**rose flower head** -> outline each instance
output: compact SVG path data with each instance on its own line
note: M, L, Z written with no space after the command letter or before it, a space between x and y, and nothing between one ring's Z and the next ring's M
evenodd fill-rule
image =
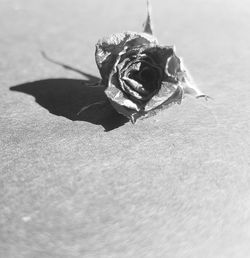
M126 32L114 34L99 40L96 46L95 58L102 78L102 83L105 87L105 93L110 102L117 112L127 117L134 123L139 118L144 118L156 114L157 111L164 109L175 103L180 104L185 94L190 94L196 97L208 97L199 90L192 81L190 76L181 59L175 53L175 48L172 46L160 46L157 39L152 33L151 14L150 7L148 1L147 6L148 13L143 32Z

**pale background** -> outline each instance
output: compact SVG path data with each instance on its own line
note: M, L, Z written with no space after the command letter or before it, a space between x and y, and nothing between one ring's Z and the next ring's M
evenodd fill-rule
M96 79L66 69L47 61L39 51L44 51L53 58L94 76L99 76L94 59L94 47L97 40L104 35L125 30L140 30L146 14L145 0L73 0L0 0L0 130L1 146L0 167L0 258L7 258L86 258L151 258L250 257L250 161L249 154L250 106L249 102L250 84L250 1L206 0L152 0L155 33L162 44L176 46L178 55L183 57L199 87L215 100L207 102L187 97L181 106L174 106L154 117L138 122L135 126L127 122L109 107L91 108L80 118L75 115L83 106L104 99L103 89L87 86Z

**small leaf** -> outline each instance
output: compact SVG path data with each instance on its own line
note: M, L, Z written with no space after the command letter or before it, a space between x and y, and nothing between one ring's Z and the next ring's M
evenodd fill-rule
M153 27L151 21L151 7L150 0L147 0L147 17L146 21L143 26L144 26L143 32L147 33L152 35L153 33Z

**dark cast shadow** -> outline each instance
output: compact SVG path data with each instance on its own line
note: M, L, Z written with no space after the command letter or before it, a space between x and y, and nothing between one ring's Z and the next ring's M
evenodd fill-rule
M104 92L104 88L101 86L89 86L90 81L73 79L57 78L59 79L47 79L26 83L11 87L10 90L25 93L34 96L37 103L48 110L51 113L58 116L62 116L73 121L84 121L98 125L102 125L105 129L105 131L109 131L119 127L126 123L129 120L116 112L108 101ZM81 111L79 115L79 111Z
M25 93L34 96L37 103L48 110L51 113L58 116L62 116L73 121L84 121L98 125L102 125L105 129L105 131L109 131L124 125L128 120L127 118L117 113L110 104L104 92L104 87L98 84L100 79L78 69L55 60L49 57L42 50L41 55L48 61L64 68L78 73L84 76L87 80L68 79L64 78L39 80L39 81L30 82L10 87L10 90Z
M41 80L22 84L10 87L10 91L16 91L28 94L34 96L37 103L48 110L51 113L58 116L62 116L73 121L84 121L98 125L102 125L105 129L105 131L110 131L123 125L128 122L127 118L117 113L110 104L104 92L104 88L100 85L98 83L100 79L96 77L61 62L56 61L47 56L45 52L41 52L42 56L47 60L64 68L78 73L86 77L87 80L68 79L64 78L50 79Z

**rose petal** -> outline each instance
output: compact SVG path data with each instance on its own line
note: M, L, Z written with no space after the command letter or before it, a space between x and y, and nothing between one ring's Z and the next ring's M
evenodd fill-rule
M96 62L105 85L107 85L108 78L110 73L119 54L124 48L126 45L128 48L128 50L137 47L141 47L144 45L148 46L153 45L151 46L157 45L158 41L155 37L146 33L125 32L123 33L118 33L102 39L97 42L96 47L96 52L95 54Z
M161 87L158 93L152 97L150 101L146 104L145 109L144 109L146 112L156 108L171 98L179 87L179 86L180 85L167 82L163 82Z
M173 94L173 95L155 108L151 110L147 111L141 110L137 112L135 112L132 110L128 110L126 109L125 111L127 115L126 116L130 119L132 123L134 123L139 119L144 119L152 116L155 115L161 110L168 108L172 105L177 104L175 103L180 104L183 97L183 90L179 85ZM115 107L118 108L120 107Z
M195 84L190 74L184 64L182 59L173 54L168 60L166 66L165 70L166 74L177 79L181 85L183 89L185 94L193 95L193 96L197 97L202 96L206 96Z
M145 111L141 111L132 115L132 122L135 123L137 119L142 119L147 118L151 116L155 115L161 110L168 108L172 105L177 104L181 104L181 101L183 97L183 91L182 87L178 86L176 90L171 97L155 108L146 112Z
M133 123L135 123L136 119L137 118L134 118L138 113L139 112L132 109L130 109L124 106L122 106L111 100L110 102L116 111L121 114L125 116Z
M180 72L178 72L178 77L181 82L181 85L184 90L184 93L187 94L195 96L195 97L206 96L196 85L193 80L190 74L187 69L184 65L183 61L180 59L181 60L180 67ZM208 95L207 97L209 97Z
M119 62L120 58L120 55L122 55L122 51L118 56L113 68L112 69L108 79L108 86L105 91L105 93L108 98L111 102L112 103L114 102L119 105L124 106L131 109L138 111L140 110L140 106L136 103L128 99L119 88L120 83L119 82L119 76L117 71L117 67L116 67ZM116 111L120 112L122 111L118 110Z
M136 91L134 89L134 87L140 87L138 83L135 81L134 82L134 86L132 80L129 82L129 81L125 79L125 83L123 80L125 78L119 78L120 80L121 86L125 92L126 93L130 96L131 100L132 98L133 100L138 102L139 100L143 100L144 98L145 97L141 95ZM128 86L126 82L130 83L129 84ZM141 87L142 89L142 84ZM137 83L137 85L135 84Z
M165 70L166 74L170 76L175 76L173 77L177 76L177 73L180 72L180 65L181 61L180 58L179 58L174 54L168 58Z
M132 101L136 102L137 104L141 106L140 110L141 109L143 109L146 101L147 101L151 98L153 94L149 92L144 89L143 85L132 79L123 77L121 80L122 86L124 90Z
M105 93L109 99L111 103L112 104L116 103L116 107L121 107L123 106L134 111L134 112L138 112L140 110L140 106L138 105L134 102L127 98L120 90L112 86L105 90ZM118 110L117 111L122 114L122 113L118 111L122 109L121 108Z
M174 51L172 47L164 46L165 47L157 46L153 46L155 47L150 47L143 51L142 54L144 54L148 57L154 60L155 64L159 67L160 67L164 70L165 67L168 59L173 55L173 51Z

